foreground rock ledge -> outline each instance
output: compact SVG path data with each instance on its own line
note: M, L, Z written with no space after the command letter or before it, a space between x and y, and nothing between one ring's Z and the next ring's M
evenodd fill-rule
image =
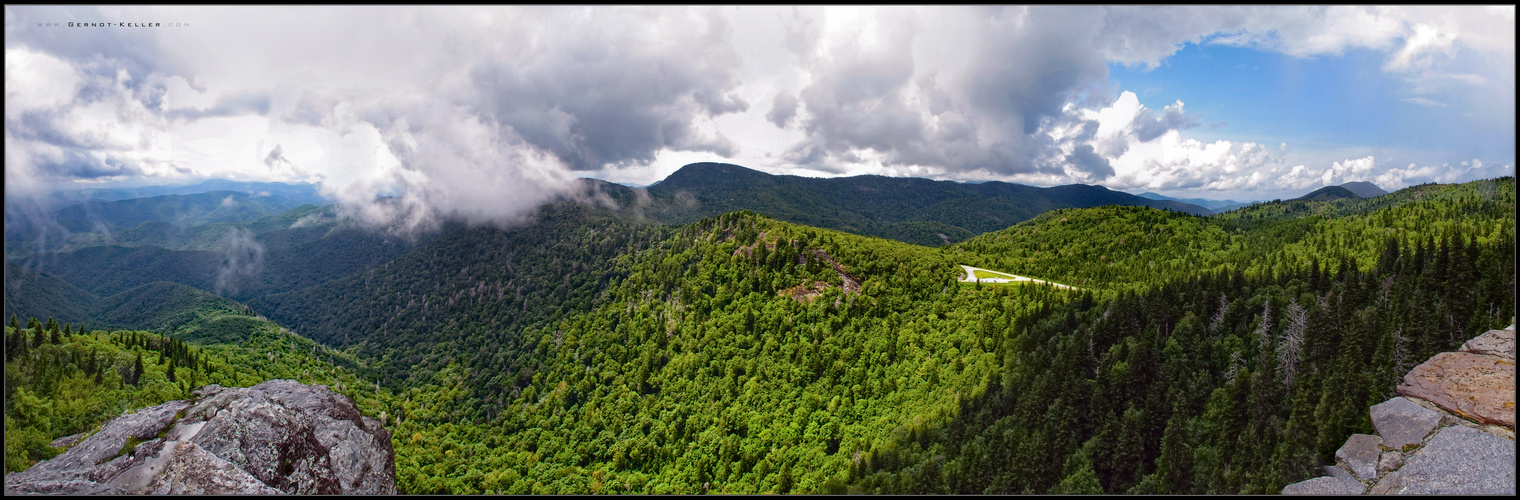
M1353 435L1337 453L1337 466L1324 468L1327 475L1285 486L1282 494L1382 494L1515 495L1514 382L1515 325L1502 330L1492 330L1465 343L1459 352L1439 353L1407 374L1397 389L1401 396L1371 407L1370 413L1377 436ZM1375 475L1366 474L1375 461Z
M361 416L350 399L323 386L311 386L288 380L271 380L250 388L225 388L212 384L197 389L195 399L170 402L118 416L58 456L5 478L5 494L396 494L394 456L389 433L376 420ZM129 439L140 443L126 450Z

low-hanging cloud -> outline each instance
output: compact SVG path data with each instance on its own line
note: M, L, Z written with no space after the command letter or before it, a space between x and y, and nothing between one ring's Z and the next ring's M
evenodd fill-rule
M236 294L244 280L258 275L262 270L266 250L264 245L256 240L252 232L246 228L230 228L220 241L217 248L221 255L221 262L216 272L214 290L218 295Z
M337 201L344 216L404 233L433 226L444 216L507 225L525 221L534 207L563 191L574 172L648 163L666 149L734 155L740 147L710 125L712 117L749 110L749 104L734 92L740 60L730 44L728 21L718 9L618 8L604 9L542 8L380 8L360 11L301 9L301 23L354 26L343 43L332 43L330 29L290 30L288 37L259 44L261 50L226 67L220 59L164 43L163 37L59 36L48 30L7 30L7 179L35 186L88 179L177 178L220 175L171 146L177 133L200 121L258 119L274 148L233 167L249 177L303 178L322 182L323 194ZM60 11L70 20L94 20L136 10L7 7L8 20L51 23ZM238 12L189 10L202 26L221 25L224 18L253 19L275 15L271 10L251 9ZM202 33L216 54L242 49L241 33ZM53 72L53 77L24 79L13 60ZM229 163L226 158L213 158L217 169ZM374 49L354 53L352 45Z

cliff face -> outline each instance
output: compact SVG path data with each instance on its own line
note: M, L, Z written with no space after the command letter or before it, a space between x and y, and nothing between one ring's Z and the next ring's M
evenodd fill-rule
M323 386L310 386L287 380L271 380L251 388L225 388L212 384L197 389L195 399L175 401L125 414L104 423L99 430L80 440L61 455L5 477L5 494L337 494L395 494L394 454L388 433L376 420L361 416L350 399Z
M1400 396L1370 408L1376 435L1354 434L1336 453L1337 467L1325 467L1326 476L1288 485L1282 494L1515 494L1514 385L1515 330L1513 325L1504 330L1492 330L1465 343L1459 351L1438 354L1410 371L1396 389Z

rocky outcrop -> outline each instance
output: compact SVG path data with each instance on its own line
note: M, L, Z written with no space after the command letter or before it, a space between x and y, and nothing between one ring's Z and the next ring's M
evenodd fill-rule
M1396 390L1401 396L1371 407L1371 417L1377 435L1354 434L1337 453L1337 467L1326 467L1327 476L1287 485L1282 494L1515 494L1514 385L1514 325L1504 330L1493 330L1466 342L1458 352L1439 353L1407 374Z
M195 390L197 397L128 412L105 423L89 437L70 436L77 443L58 456L5 478L5 494L395 494L394 454L388 433L377 420L361 416L350 399L323 386L311 386L288 380L271 380L251 388L225 388L211 384Z
M1396 390L1401 396L1421 399L1432 403L1465 419L1488 425L1501 425L1514 428L1514 362L1493 356L1468 352L1447 352L1438 354L1409 372Z
M1372 494L1513 494L1515 490L1515 458L1513 441L1470 427L1456 425L1446 427L1432 436L1422 449L1410 456L1398 469L1390 471L1370 489Z

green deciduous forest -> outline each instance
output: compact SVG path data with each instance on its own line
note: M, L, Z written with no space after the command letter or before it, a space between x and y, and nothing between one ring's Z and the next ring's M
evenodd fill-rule
M51 456L50 440L89 429L124 410L186 397L195 384L252 385L271 377L334 385L388 427L396 450L398 488L404 493L1278 493L1285 484L1313 477L1349 434L1371 432L1366 407L1390 396L1398 377L1427 357L1514 321L1514 178L1456 185L1422 185L1380 197L1259 203L1223 214L1203 216L1139 206L1060 208L937 248L784 221L763 212L735 211L672 226L618 192L616 207L565 202L542 206L532 224L512 228L448 226L438 235L411 242L341 236L336 226L303 237L289 215L266 232L271 250L292 259L255 280L234 300L215 297L198 273L147 281L163 263L140 250L110 247L28 257L30 262L93 263L67 272L31 275L6 310L39 311L58 301L70 321L147 331L60 332L38 321L7 331L7 470ZM960 283L963 264L1078 286L1070 291L1029 283ZM329 254L368 258L339 276L318 264L298 264L298 247L327 244ZM912 222L916 236L957 222ZM100 272L127 261L130 280ZM299 285L280 285L285 276L307 276Z

